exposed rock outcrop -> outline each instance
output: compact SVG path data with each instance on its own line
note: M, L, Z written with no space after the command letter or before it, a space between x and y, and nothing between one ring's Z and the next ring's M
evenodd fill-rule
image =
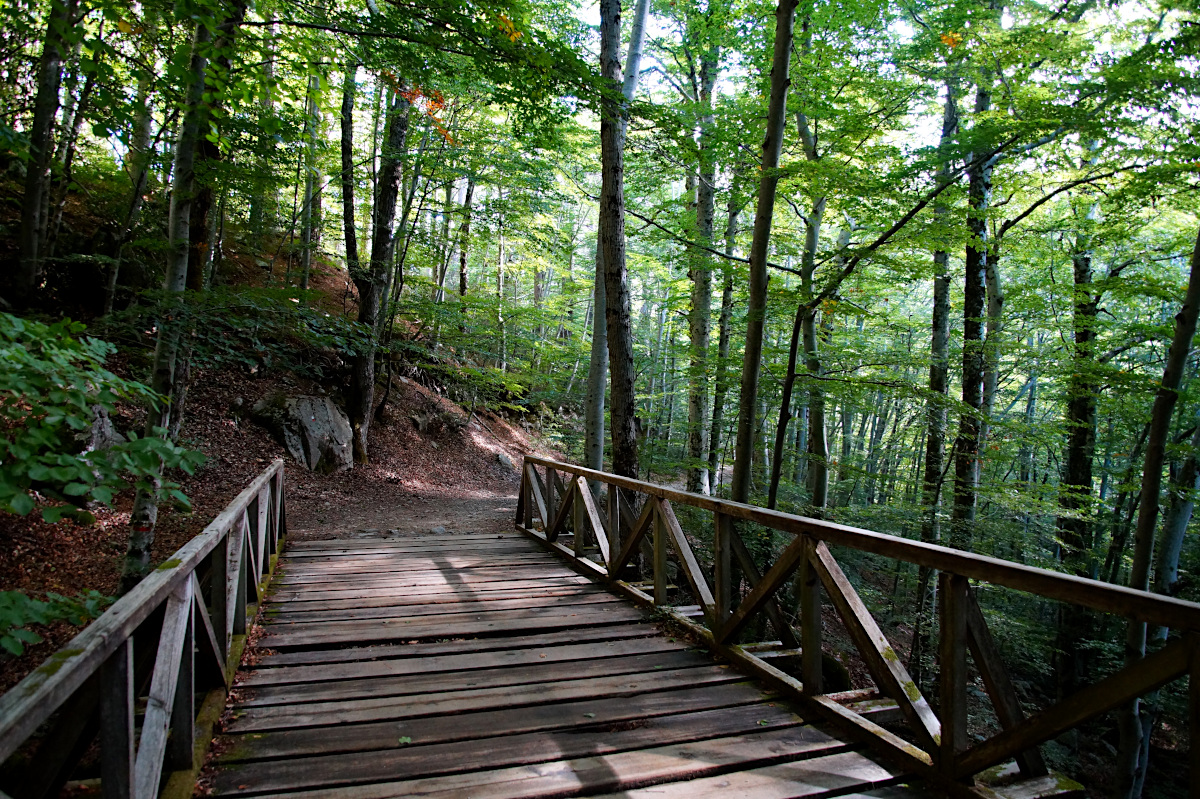
M294 458L311 470L321 472L338 472L353 468L352 435L349 420L330 398L322 396L302 395L289 397L278 393L269 396L255 404L251 412L252 418L272 432Z

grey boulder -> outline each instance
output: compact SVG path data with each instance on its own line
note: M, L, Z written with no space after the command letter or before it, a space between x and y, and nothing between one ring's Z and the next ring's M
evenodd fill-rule
M353 468L352 432L349 420L330 398L323 396L301 395L288 397L281 394L273 394L257 402L252 410L252 417L269 430L286 448L295 459L312 471L338 472Z

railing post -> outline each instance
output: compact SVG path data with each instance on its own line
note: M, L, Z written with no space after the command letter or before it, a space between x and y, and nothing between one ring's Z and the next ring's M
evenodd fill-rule
M556 496L556 471L552 468L546 467L546 475L545 498L548 519L543 522L547 533L550 532L548 528L552 520L556 518L558 506Z
M651 498L647 501L655 501L653 528L653 565L654 599L656 605L667 605L667 536L658 498Z
M716 622L717 628L723 627L731 614L733 601L732 568L732 519L719 512L714 512L714 594Z
M943 773L952 775L956 773L955 761L959 752L965 748L967 727L966 687L967 619L966 608L968 581L966 577L942 571L939 576L940 633L939 651L940 683L941 738L938 765Z
M1200 799L1200 633L1193 632L1188 635L1191 642L1191 657L1189 675L1189 701L1190 771L1190 799Z
M101 668L100 689L101 785L104 799L130 799L134 783L135 747L133 640L126 638L109 657Z
M216 640L221 649L224 670L228 671L228 658L231 644L232 630L229 602L228 579L230 554L229 547L232 530L226 530L210 556L212 564L211 591L211 614Z
M608 535L611 558L615 559L621 551L621 522L619 488L611 484L605 483L607 494L607 506L609 518ZM609 578L617 578L609 563Z
M522 492L521 496L523 513L523 526L527 529L533 529L534 503L534 481L536 477L536 468L525 465L522 476ZM549 523L543 520L543 526Z
M824 694L823 677L822 648L821 585L819 575L813 564L814 543L811 538L805 536L805 552L796 577L800 604L802 680L805 692L812 695Z
M586 509L581 492L590 490L585 482L573 476L574 490L572 494L572 507L573 529L572 548L576 558L583 557L585 546L585 531L587 527Z

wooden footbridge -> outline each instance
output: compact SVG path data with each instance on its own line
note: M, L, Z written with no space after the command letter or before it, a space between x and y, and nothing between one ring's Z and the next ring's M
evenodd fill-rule
M0 701L0 799L101 795L113 799L201 795L375 797L877 797L1041 797L1082 795L1076 786L1048 771L1036 746L1134 697L1190 674L1191 730L1200 730L1200 605L892 537L677 491L529 456L523 466L516 532L369 536L290 543L283 554L286 525L282 462L274 463L198 536ZM1048 709L1028 715L1014 692L975 598L972 579L1182 630L1165 649ZM921 694L832 554L833 544L934 568L940 574L938 713ZM822 608L839 616L875 684L870 689L825 693L821 660ZM981 683L1003 729L981 743L967 736L967 684ZM785 545L762 569L735 533L735 523L781 532ZM686 534L674 509L687 505L710 522ZM1189 795L1200 798L1200 758L1194 756Z

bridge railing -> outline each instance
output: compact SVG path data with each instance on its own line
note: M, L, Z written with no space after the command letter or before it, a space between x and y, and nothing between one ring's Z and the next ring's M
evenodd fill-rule
M217 721L244 647L248 620L253 617L286 531L283 460L276 460L247 486L199 535L190 541L29 676L0 698L0 759L3 790L16 799L38 799L57 795L97 738L99 743L99 775L104 799L152 799L176 779L173 795L190 797L207 742L195 734Z
M682 491L533 456L524 457L516 526L572 559L579 569L638 601L672 615L727 656L852 734L877 746L903 767L918 771L954 793L972 783L974 774L1014 759L1024 777L1048 774L1037 745L1190 673L1191 795L1200 799L1200 755L1195 742L1200 733L1200 604L908 539ZM1166 647L1027 718L979 606L971 581L1003 587L1181 632ZM938 573L938 713L932 708L830 550L831 544L931 569ZM822 683L822 589L843 623L880 693L896 702L912 742L881 726L849 700L863 699L863 692L825 693ZM967 733L968 652L983 681L1002 731L981 742L972 742ZM792 537L763 572L735 530L735 521L753 522ZM711 514L712 551L704 553L711 568L702 567L672 508L687 505ZM733 643L761 617L765 617L779 641L753 643ZM669 607L670 558L682 588L699 606ZM620 579L639 554L653 579L643 584ZM799 679L770 663L782 655L799 661ZM743 598L732 583L735 563L749 589ZM573 533L569 549L557 540L568 527ZM798 631L786 615L798 604ZM791 585L791 609L780 591Z

